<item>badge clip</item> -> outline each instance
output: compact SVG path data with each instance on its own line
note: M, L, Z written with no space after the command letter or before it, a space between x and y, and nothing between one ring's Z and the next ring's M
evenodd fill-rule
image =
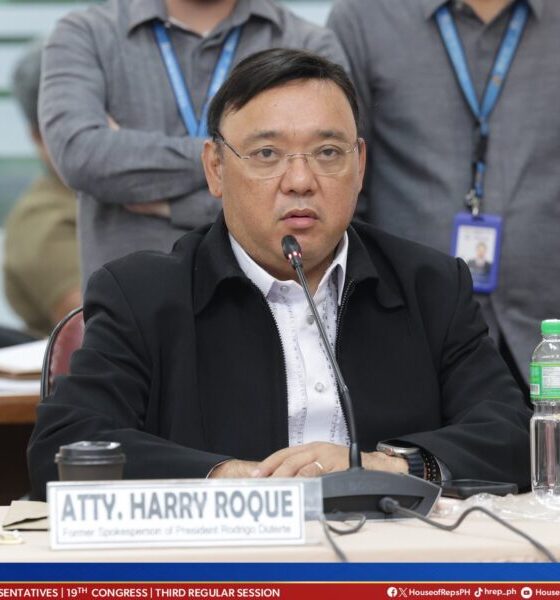
M473 217L478 217L480 212L481 201L474 188L472 188L465 197L465 204L468 209Z

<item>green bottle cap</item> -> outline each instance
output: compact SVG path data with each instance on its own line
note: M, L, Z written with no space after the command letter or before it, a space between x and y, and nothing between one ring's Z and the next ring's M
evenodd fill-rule
M541 333L544 335L549 335L560 334L560 319L550 319L546 320L543 320L541 324Z

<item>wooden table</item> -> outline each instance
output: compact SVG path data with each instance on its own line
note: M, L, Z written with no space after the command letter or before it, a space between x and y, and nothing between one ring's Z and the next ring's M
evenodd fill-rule
M527 542L484 515L474 516L467 519L459 529L453 532L440 531L413 519L389 522L369 521L358 534L336 537L336 541L352 562L542 562L544 557ZM321 562L336 562L337 558L318 523L309 523L308 535L312 543L304 546L277 546L162 548L66 550L50 550L48 532L21 531L25 543L18 545L0 546L0 562L74 562ZM542 520L518 519L510 522L546 545L556 556L560 555L559 525ZM8 508L0 506L0 523ZM448 524L449 519L437 519ZM461 502L445 499L444 502Z
M35 423L36 413L36 407L39 401L39 395L8 395L0 394L0 425L31 424Z
M36 418L36 408L39 401L39 395L17 395L0 394L0 456L7 458L0 463L0 503L5 504L26 494L30 491L30 486L27 468L26 453L28 441Z

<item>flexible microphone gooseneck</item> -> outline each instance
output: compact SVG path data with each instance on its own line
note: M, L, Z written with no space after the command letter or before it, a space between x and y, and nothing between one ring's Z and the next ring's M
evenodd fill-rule
M302 250L294 236L289 235L282 237L282 248L284 255L294 269L302 286L308 303L319 331L322 342L335 374L347 422L350 440L349 459L349 470L322 475L323 500L324 514L331 519L343 519L350 513L364 514L369 519L388 519L397 517L395 513L388 513L380 508L379 501L387 496L394 498L400 505L427 516L440 494L440 487L430 482L409 475L392 473L381 471L370 471L363 469L355 419L350 394L325 331L314 301L311 295L303 269Z
M303 271L303 266L301 248L296 239L292 236L288 235L282 239L282 248L285 256L290 262L297 274L304 291L309 307L311 310L318 328L324 347L328 355L329 360L334 370L337 383L341 395L345 413L348 415L348 424L350 441L349 458L350 469L362 467L361 455L357 439L357 434L353 412L353 407L349 391L339 367L328 339L323 325L318 313L316 305L310 293L306 277Z

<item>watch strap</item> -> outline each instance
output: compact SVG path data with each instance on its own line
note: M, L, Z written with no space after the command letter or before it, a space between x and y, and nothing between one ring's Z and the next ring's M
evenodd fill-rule
M421 450L421 455L423 460L424 466L424 472L423 476L427 481L436 482L441 482L442 478L440 466L437 460L433 455L429 453L424 450Z
M418 448L418 451L403 456L407 462L409 474L423 479L425 478L425 462L421 452Z
M432 454L420 447L407 447L405 453L403 448L392 444L393 440L387 442L380 442L377 447L377 450L391 456L399 456L407 461L409 474L432 482L441 482L442 478L442 473L439 462Z

